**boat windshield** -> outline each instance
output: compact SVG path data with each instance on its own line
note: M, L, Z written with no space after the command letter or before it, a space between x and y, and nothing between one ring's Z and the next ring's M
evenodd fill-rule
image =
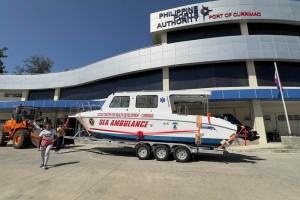
M209 96L205 95L170 95L169 98L170 98L170 102L173 114L188 115L197 115L201 114L206 115L206 111L207 113L209 109L208 102L208 100Z

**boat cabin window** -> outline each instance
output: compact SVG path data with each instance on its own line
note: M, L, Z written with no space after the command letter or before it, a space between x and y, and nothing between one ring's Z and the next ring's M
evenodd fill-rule
M201 114L206 115L206 112L208 112L208 97L204 95L170 95L169 98L170 98L170 102L173 114L186 115L197 115Z
M138 95L136 98L136 108L157 108L158 106L158 96L154 95Z
M112 108L127 108L129 107L130 97L128 96L115 96L111 102L109 106Z

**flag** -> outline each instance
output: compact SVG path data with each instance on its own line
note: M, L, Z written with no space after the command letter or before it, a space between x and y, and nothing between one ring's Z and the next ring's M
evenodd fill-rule
M275 68L275 73L274 82L277 86L278 89L283 90L283 87L281 82L280 81L279 77L278 77L276 69Z

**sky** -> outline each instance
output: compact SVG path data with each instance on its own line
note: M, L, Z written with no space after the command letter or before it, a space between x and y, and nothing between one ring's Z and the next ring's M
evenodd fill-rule
M0 48L6 47L9 49L5 53L8 57L2 60L6 67L6 71L12 73L16 65L24 65L24 60L34 55L45 56L54 61L52 72L58 72L83 67L110 57L138 49L150 46L153 44L150 34L150 13L201 2L201 0L0 0Z

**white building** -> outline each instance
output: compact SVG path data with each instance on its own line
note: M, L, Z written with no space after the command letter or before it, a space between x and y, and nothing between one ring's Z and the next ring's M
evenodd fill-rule
M262 144L274 139L270 133L276 131L281 135L287 135L288 132L279 91L274 83L274 62L277 62L280 76L284 89L284 95L290 120L292 133L300 136L300 2L295 0L220 0L184 6L157 12L151 14L150 27L154 46L129 52L74 70L57 73L34 75L2 75L0 81L0 119L10 118L12 107L21 103L25 105L36 105L44 108L46 114L55 121L67 114L74 105L89 100L105 98L111 93L117 91L140 90L156 90L205 89L212 90L210 109L213 115L228 113L235 115L241 122L253 126L261 136L260 143Z

